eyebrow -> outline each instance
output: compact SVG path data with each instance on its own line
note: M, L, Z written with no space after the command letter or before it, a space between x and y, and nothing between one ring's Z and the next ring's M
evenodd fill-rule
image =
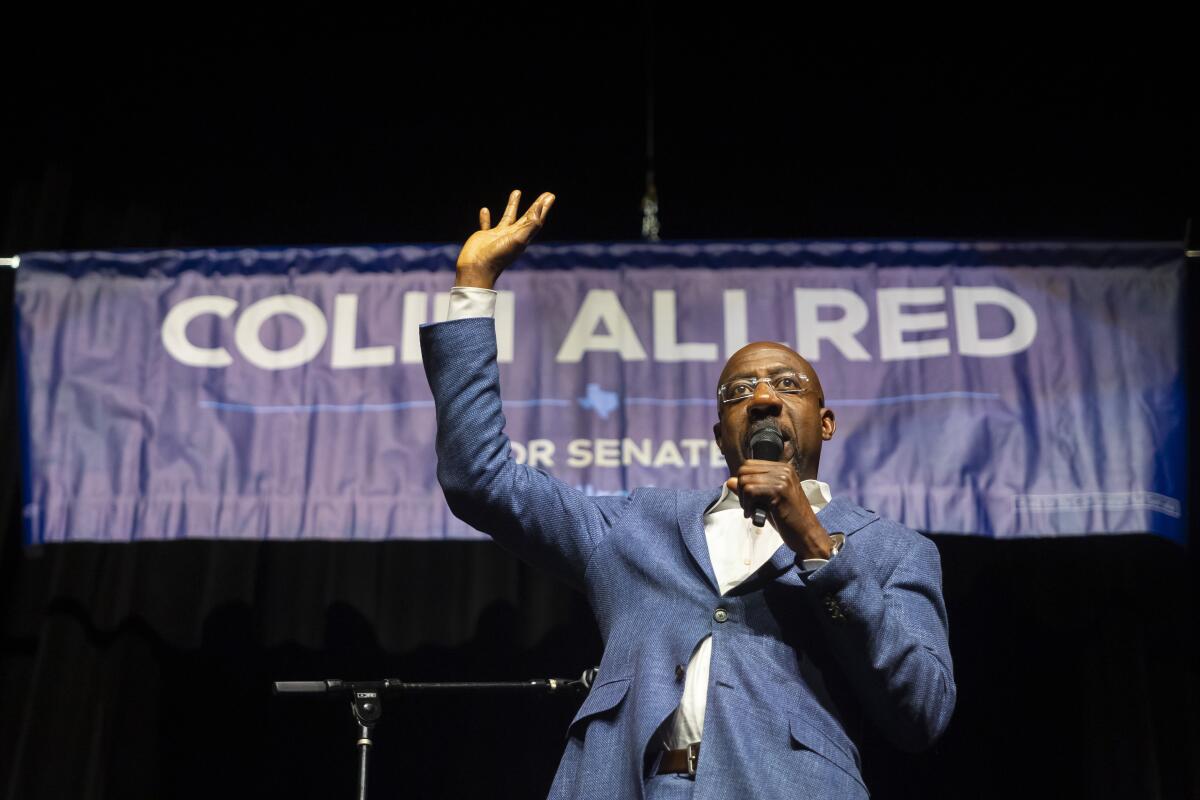
M807 380L812 381L811 377L801 370L794 367L785 366L768 368L767 376L771 377L787 373L791 373L802 377ZM738 373L727 378L722 384L723 385L734 381L758 377L750 373Z

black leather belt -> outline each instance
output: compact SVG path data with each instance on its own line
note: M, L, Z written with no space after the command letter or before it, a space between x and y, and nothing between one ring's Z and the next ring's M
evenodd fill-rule
M657 774L684 774L694 778L696 774L700 744L694 743L683 749L663 751L657 770Z

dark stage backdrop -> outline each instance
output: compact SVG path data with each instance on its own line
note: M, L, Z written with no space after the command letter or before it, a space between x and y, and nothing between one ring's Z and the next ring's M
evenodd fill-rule
M78 36L27 33L6 44L6 118L0 147L1 255L31 250L377 241L457 241L470 232L477 202L497 203L512 184L559 192L551 237L580 241L635 238L643 183L643 18L615 10L561 29L498 6L476 18L417 6L404 26L349 36L328 28L278 38L275 17L224 24L216 37L107 37L82 24ZM354 776L353 733L345 707L271 697L270 680L285 678L503 679L577 674L600 655L596 628L581 598L520 565L490 543L186 543L20 548L11 328L12 276L0 271L0 521L0 798L224 798L349 796ZM898 38L902 53L876 53L858 40L834 53L813 53L824 26L728 26L657 39L657 169L666 238L871 236L1173 239L1188 214L1189 137L1182 114L1195 71L1152 35L1153 53L1085 37L1077 54L1056 37L1049 58L1014 40L989 53L971 36L969 58ZM874 798L1200 797L1194 556L1162 539L1132 536L1013 542L935 536L942 555L960 704L949 731L933 751L911 757L870 742L863 751ZM411 701L388 707L377 737L375 797L539 797L549 784L575 704L563 698ZM443 67L469 54L487 64L477 75L449 77ZM658 19L659 31L677 32L679 20ZM1185 341L1199 340L1195 313Z

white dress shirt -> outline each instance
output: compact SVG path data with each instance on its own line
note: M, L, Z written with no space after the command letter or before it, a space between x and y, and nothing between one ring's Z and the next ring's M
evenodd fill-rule
M745 517L738 497L724 487L721 496L705 513L704 522L706 542L719 590L722 596L751 576L785 543L769 519L762 529L755 527L751 519ZM699 642L687 665L681 702L673 717L664 727L663 748L679 749L700 741L703 728L712 644L710 634ZM814 512L820 511L831 501L829 486L818 480L804 480L801 485ZM828 563L826 559L804 559L803 570L814 570Z
M704 525L708 550L721 596L725 594L756 572L784 543L769 520L763 528L757 528L745 517L736 495L724 487L720 498L705 512ZM667 749L680 749L701 740L709 679L712 643L710 634L698 643L687 665L681 702L671 719L664 724L662 746ZM469 287L454 287L450 294L447 320L477 317L494 317L496 291ZM804 480L801 485L814 511L818 512L831 501L829 486L822 481ZM823 559L805 559L802 566L805 571L815 570L828 562Z

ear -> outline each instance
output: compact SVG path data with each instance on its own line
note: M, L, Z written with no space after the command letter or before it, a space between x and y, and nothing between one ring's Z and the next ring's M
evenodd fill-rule
M719 450L723 451L723 446L720 432L721 428L720 421L714 424L713 429L714 440L717 445Z
M821 419L822 439L826 441L830 440L836 431L836 419L833 410L828 408L821 408Z

